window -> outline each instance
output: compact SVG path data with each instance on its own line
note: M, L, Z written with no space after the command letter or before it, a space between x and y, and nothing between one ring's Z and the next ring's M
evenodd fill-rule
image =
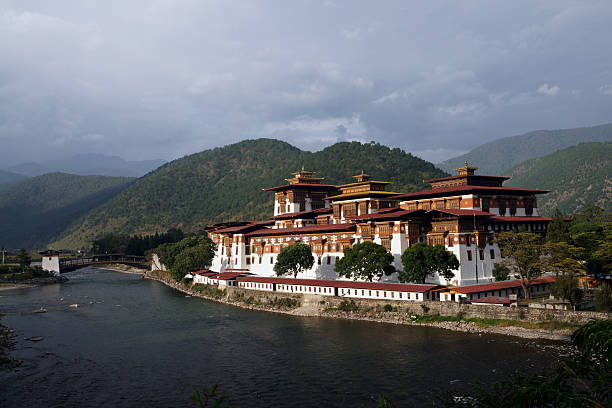
M270 264L273 264L273 258L271 255L270 260Z
M484 260L484 252L483 250L479 250L479 258L480 260Z
M263 263L262 262L262 258L260 255L259 260L259 264Z
M321 264L321 259L319 256L317 259L317 262L320 266Z
M246 258L246 264L249 265L250 265L250 258Z
M472 253L469 249L467 252L467 255L468 261L472 261Z
M494 249L490 249L490 257L492 260L495 259L495 253Z
M326 263L329 265L331 261L331 257L328 256L326 259Z

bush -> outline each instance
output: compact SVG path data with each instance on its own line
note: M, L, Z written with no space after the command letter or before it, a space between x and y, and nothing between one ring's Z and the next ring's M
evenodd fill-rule
M351 312L358 311L359 309L354 300L351 299L350 301L344 300L341 301L338 307L338 311L339 310L347 312Z
M389 312L393 311L393 309L392 305L388 304L385 304L383 308L383 309L385 312Z
M430 310L430 308L426 305L422 303L421 305L420 305L422 309L424 314L428 314Z
M603 283L595 294L595 301L596 307L598 311L608 312L612 312L612 287L606 283Z
M275 297L275 298L270 300L269 302L271 306L275 307L284 308L290 308L290 309L298 307L299 305L298 301L296 299L288 298L280 298Z

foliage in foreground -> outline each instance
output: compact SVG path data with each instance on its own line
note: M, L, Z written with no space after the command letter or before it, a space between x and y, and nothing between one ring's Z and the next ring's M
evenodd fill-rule
M612 321L601 321L595 320L586 324L572 334L572 344L576 349L576 353L561 360L559 367L552 377L533 375L518 374L487 389L478 385L472 394L460 398L449 396L445 406L450 407L477 408L498 407L551 407L568 408L591 407L612 407Z

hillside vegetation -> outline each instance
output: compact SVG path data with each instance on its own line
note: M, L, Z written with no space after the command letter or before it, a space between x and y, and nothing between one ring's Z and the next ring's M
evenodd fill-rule
M2 230L0 237L0 247L9 248L40 248L56 237L78 218L115 195L134 179L123 177L83 176L61 173L52 173L19 181L0 193L0 223Z
M612 212L612 143L586 143L572 147L538 158L526 161L512 168L508 173L513 178L505 184L518 187L537 188L552 190L549 194L541 196L538 200L540 211L545 214L551 214L557 206L563 213L573 213L581 210L589 205L596 205Z
M26 177L24 176L19 174L4 170L0 170L0 191L4 190L10 186L18 181Z
M394 182L388 190L403 192L414 191L426 187L422 180L446 175L432 164L399 149L391 149L380 144L339 143L315 153L303 151L284 142L268 139L242 141L243 142L190 155L166 164L138 180L106 203L85 215L71 226L53 246L57 248L70 248L79 247L107 233L153 233L179 227L187 231L201 229L206 223L243 219L265 219L272 214L273 193L261 191L265 188L285 184L284 179L304 165L306 169L317 171L319 176L325 177L324 183L346 183L354 181L351 177L363 170L377 179Z
M456 168L461 167L466 160L480 169L478 173L488 175L501 175L506 174L508 169L526 160L546 155L565 148L586 142L605 142L612 141L612 123L604 125L572 129L554 130L543 130L535 131L516 136L499 139L482 145L463 155L450 159L439 164L441 169L451 172Z

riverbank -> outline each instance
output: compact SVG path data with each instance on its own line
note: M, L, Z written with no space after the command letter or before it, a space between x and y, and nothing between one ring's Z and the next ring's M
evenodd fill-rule
M0 282L0 291L12 290L17 289L23 288L34 287L40 285L46 285L50 284L63 283L69 280L67 277L59 275L61 276L40 277L28 279L12 282Z
M554 322L532 323L500 319L472 318L465 318L459 314L453 317L428 314L429 308L424 301L421 305L421 313L409 311L401 304L379 304L383 302L351 302L319 295L302 295L265 293L230 287L222 290L216 287L205 285L193 285L174 281L167 273L158 271L146 271L144 278L155 280L191 296L197 297L246 309L285 314L306 317L321 317L339 319L368 321L395 324L435 327L455 331L477 334L498 334L529 339L542 339L566 342L570 340L571 334L578 325L566 324Z

